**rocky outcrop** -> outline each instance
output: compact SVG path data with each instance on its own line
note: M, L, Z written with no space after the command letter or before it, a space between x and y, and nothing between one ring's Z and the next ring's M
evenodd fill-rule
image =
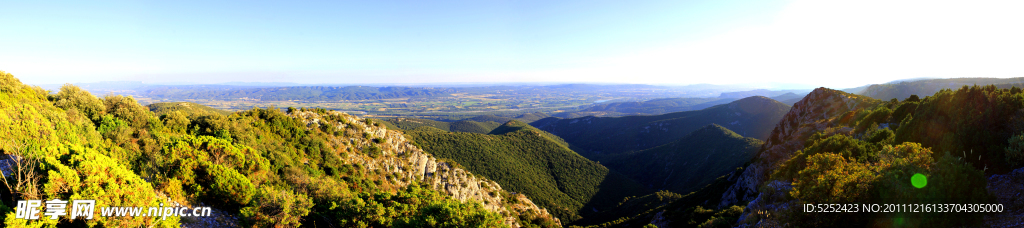
M817 88L792 107L776 125L769 137L762 146L752 164L747 167L737 181L723 195L718 207L722 208L750 201L743 217L749 217L751 211L768 210L768 206L771 202L766 201L758 190L768 179L771 171L775 169L793 153L804 148L803 142L814 133L819 132L842 125L838 123L848 120L858 110L870 107L877 104L877 100L840 91L824 88ZM777 183L779 187L790 183ZM837 131L849 130L841 128Z
M1004 213L996 213L985 216L985 224L991 227L1024 227L1024 168L1019 168L1009 173L1001 175L993 175L988 178L987 190L995 196L998 202L1004 206Z
M380 156L374 156L361 153L347 153L346 162L359 165L370 172L380 172L380 175L398 177L396 178L386 178L392 185L405 186L414 182L426 183L435 190L445 193L455 199L465 202L470 201L479 203L488 210L500 213L506 217L506 225L519 228L518 215L529 212L538 216L552 218L558 225L562 224L546 210L539 207L522 194L512 194L513 202L507 202L502 194L511 194L504 191L498 183L476 175L440 159L434 157L415 146L399 131L387 130L383 124L368 122L362 118L338 112L330 111L325 115L337 115L345 120L338 123L329 123L322 118L320 113L305 111L296 111L289 114L294 118L299 118L305 121L307 127L314 128L325 124L334 127L336 131L345 131L349 137L340 137L333 139L335 144L344 145L357 152L369 147L380 148Z

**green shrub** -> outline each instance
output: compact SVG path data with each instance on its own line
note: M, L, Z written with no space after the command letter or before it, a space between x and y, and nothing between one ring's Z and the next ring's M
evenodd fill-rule
M1014 168L1019 167L1024 163L1024 134L1017 134L1008 139L1008 145L1005 149L1006 157L1006 161L1010 166Z
M255 194L255 188L248 178L234 170L217 164L214 164L207 167L208 174L213 182L209 184L210 198L238 205L247 205Z
M256 197L251 206L247 207L241 209L240 214L244 217L243 225L262 227L294 227L299 226L303 216L308 215L313 205L311 199L304 194L300 194L294 193L288 190L282 190L264 186L259 189L259 193Z
M74 108L82 112L95 123L99 122L106 111L103 101L90 93L76 86L69 84L65 84L53 98L54 106L66 110Z

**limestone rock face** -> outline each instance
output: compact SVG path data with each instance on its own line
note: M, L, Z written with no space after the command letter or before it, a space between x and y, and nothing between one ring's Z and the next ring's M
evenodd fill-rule
M324 124L333 125L336 131L344 131L349 136L336 138L331 142L351 148L354 153L347 153L346 162L359 165L371 172L378 172L383 176L393 175L398 178L386 178L390 184L403 187L414 182L426 183L435 190L447 194L453 198L464 202L471 201L479 203L488 210L497 212L504 216L506 225L519 228L518 215L529 211L540 216L552 217L560 226L561 222L545 209L539 207L522 194L511 194L516 198L515 202L505 202L501 186L495 182L476 175L438 159L420 149L407 140L401 132L386 129L383 124L369 124L365 119L330 110L326 115L338 115L346 120L340 123L329 123L320 117L320 113L305 111L294 111L290 116L304 120L308 127L319 127ZM381 148L381 156L375 157L357 152L369 147ZM505 205L513 209L508 210Z
M719 207L725 207L747 201L751 202L743 216L748 217L751 211L766 210L761 207L772 203L758 198L762 197L758 190L760 186L764 184L773 170L777 169L782 162L788 160L793 153L804 148L804 141L814 133L821 132L833 127L840 126L839 122L849 113L875 105L878 101L873 99L826 88L818 88L796 103L775 127L759 151L754 163L748 166L738 178L736 182L723 194ZM837 133L847 132L853 129L839 129ZM791 183L776 183L780 186L787 185Z

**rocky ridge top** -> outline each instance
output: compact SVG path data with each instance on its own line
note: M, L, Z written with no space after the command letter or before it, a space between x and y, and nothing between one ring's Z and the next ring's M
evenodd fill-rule
M750 202L744 216L748 215L752 211L765 210L769 204L758 190L760 186L765 184L772 170L776 169L782 162L787 160L795 151L803 149L805 140L813 134L839 125L838 122L850 113L875 105L879 101L869 98L823 87L814 90L791 108L772 131L769 137L762 146L754 160L755 162L748 166L733 185L723 195L718 207L725 207L746 201ZM790 183L776 183L776 185L787 185Z

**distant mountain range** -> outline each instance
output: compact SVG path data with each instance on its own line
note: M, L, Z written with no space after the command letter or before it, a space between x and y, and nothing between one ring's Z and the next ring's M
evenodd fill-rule
M673 113L651 116L595 117L586 117L567 119L554 117L542 119L530 124L536 127L552 133L564 139L572 145L581 149L580 153L589 157L650 149L679 139L696 130L711 124L717 124L746 137L761 139L767 138L771 130L788 110L790 106L766 97L759 96L746 98L700 110Z
M924 79L871 85L862 91L858 92L859 95L863 95L882 100L889 100L895 98L901 100L908 98L911 95L917 95L921 98L932 95L943 89L958 89L964 86L983 85L995 85L999 88L1009 88L1013 87L1024 88L1024 76L1017 78L963 78L941 79Z
M503 123L515 120L525 122L532 122L549 116L543 113L527 113L514 118L489 115L483 115L452 122L447 122L434 120L413 118L389 118L383 119L385 124L391 129L410 130L414 130L423 127L430 127L445 131L456 132L463 132L487 134L499 127Z
M598 104L576 112L571 112L557 113L553 116L564 118L573 118L589 116L605 117L609 117L633 115L655 115L675 112L697 110L716 105L730 102L735 99L709 98L663 98L644 101L620 102L613 102Z
M731 92L723 92L718 98L733 98L737 99L755 96L775 97L789 93L802 94L807 94L810 90L773 90L760 89L756 90L745 91Z
M462 120L454 122L446 122L426 119L404 118L390 118L383 121L390 129L413 130L423 127L430 127L435 128L438 130L454 132L465 132L486 134L501 125L500 123L492 121L482 122L467 120Z
M807 93L796 94L796 93L789 92L784 94L783 94L773 97L771 97L772 99L783 103L791 106L795 104L797 102L803 99L804 97Z

